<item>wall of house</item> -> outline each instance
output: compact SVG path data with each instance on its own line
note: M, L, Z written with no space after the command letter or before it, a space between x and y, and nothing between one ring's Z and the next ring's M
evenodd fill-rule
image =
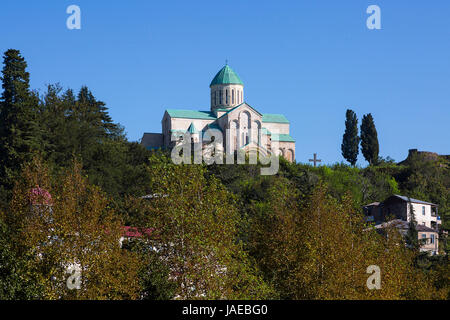
M432 227L432 223L430 222L436 222L437 224L437 217L433 217L431 212L431 205L412 203L412 208L413 206L415 218L418 224L423 225L424 225L431 228ZM410 219L411 214L410 210L410 206L408 204L407 208L408 212L408 222ZM425 214L423 214L423 208L425 208Z
M427 239L425 244L424 244L420 247L420 251L428 251L433 253L436 254L438 253L439 244L438 233L436 232L419 232L418 235L419 240L423 239L424 237ZM434 235L434 242L432 242L432 235Z
M385 221L391 216L393 216L397 219L401 219L405 221L407 221L407 203L399 199L393 199L391 200L383 203L382 214L382 220Z

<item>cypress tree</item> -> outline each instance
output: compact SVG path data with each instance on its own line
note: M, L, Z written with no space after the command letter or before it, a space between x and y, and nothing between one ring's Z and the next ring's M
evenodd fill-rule
M358 120L354 111L348 109L346 112L345 131L342 142L341 147L343 157L354 167L356 163L359 150L358 124Z
M408 203L410 214L410 219L408 227L408 230L405 237L406 244L412 249L418 251L420 247L420 244L418 239L417 224L415 217L415 211L414 209L410 198L408 198L409 203Z
M36 94L32 93L29 88L29 73L26 71L27 63L18 50L10 49L4 53L4 65L1 77L3 92L0 98L0 174L3 185L7 187L11 187L15 178L20 170L20 166L25 162L31 160L32 152L40 149L41 144L39 137L40 130L38 124L38 112L39 100Z
M361 127L361 147L364 158L368 161L370 165L376 164L378 162L379 152L379 145L378 140L377 133L372 115L370 113L363 116Z

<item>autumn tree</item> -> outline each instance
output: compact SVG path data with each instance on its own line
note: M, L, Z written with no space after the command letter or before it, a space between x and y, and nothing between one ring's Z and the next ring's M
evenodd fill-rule
M232 195L212 176L208 179L205 178L205 168L199 165L175 165L162 154L152 156L149 168L152 178L149 184L153 197L142 204L148 212L146 226L154 228L161 259L167 263L172 277L177 283L176 298L185 299L197 299L201 298L214 299L254 299L267 297L269 293L268 287L262 281L237 238L237 226L240 219Z
M108 200L98 187L90 185L82 174L80 164L75 162L70 169L60 176L52 176L45 164L36 158L27 165L15 186L7 218L15 236L16 251L31 256L28 267L39 278L39 282L44 288L42 299L135 299L140 286L137 281L137 266L139 261L133 253L121 249L119 240L122 234L122 222L108 205ZM79 269L80 273L79 289L75 289L68 282L70 266L73 272Z

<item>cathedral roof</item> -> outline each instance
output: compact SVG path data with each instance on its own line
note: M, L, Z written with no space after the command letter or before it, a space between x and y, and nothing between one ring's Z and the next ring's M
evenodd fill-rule
M271 135L272 141L287 142L295 142L295 140L288 134L274 134L272 133Z
M216 75L212 81L210 85L210 86L222 84L238 84L243 85L243 83L237 74L227 65L225 65Z
M284 115L280 114L263 114L262 116L262 120L263 122L278 123L289 123L289 121Z
M195 126L193 122L192 121L187 131L191 134L199 133L198 132L198 131Z
M183 110L167 109L166 112L173 118L180 118L197 119L210 120L214 120L217 118L216 117L213 112L209 111L203 111L187 110Z

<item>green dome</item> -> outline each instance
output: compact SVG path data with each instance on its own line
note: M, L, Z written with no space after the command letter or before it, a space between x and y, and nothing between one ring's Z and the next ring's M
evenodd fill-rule
M216 75L212 81L210 85L210 86L222 84L238 84L243 85L242 81L241 80L237 74L227 65L225 65Z

